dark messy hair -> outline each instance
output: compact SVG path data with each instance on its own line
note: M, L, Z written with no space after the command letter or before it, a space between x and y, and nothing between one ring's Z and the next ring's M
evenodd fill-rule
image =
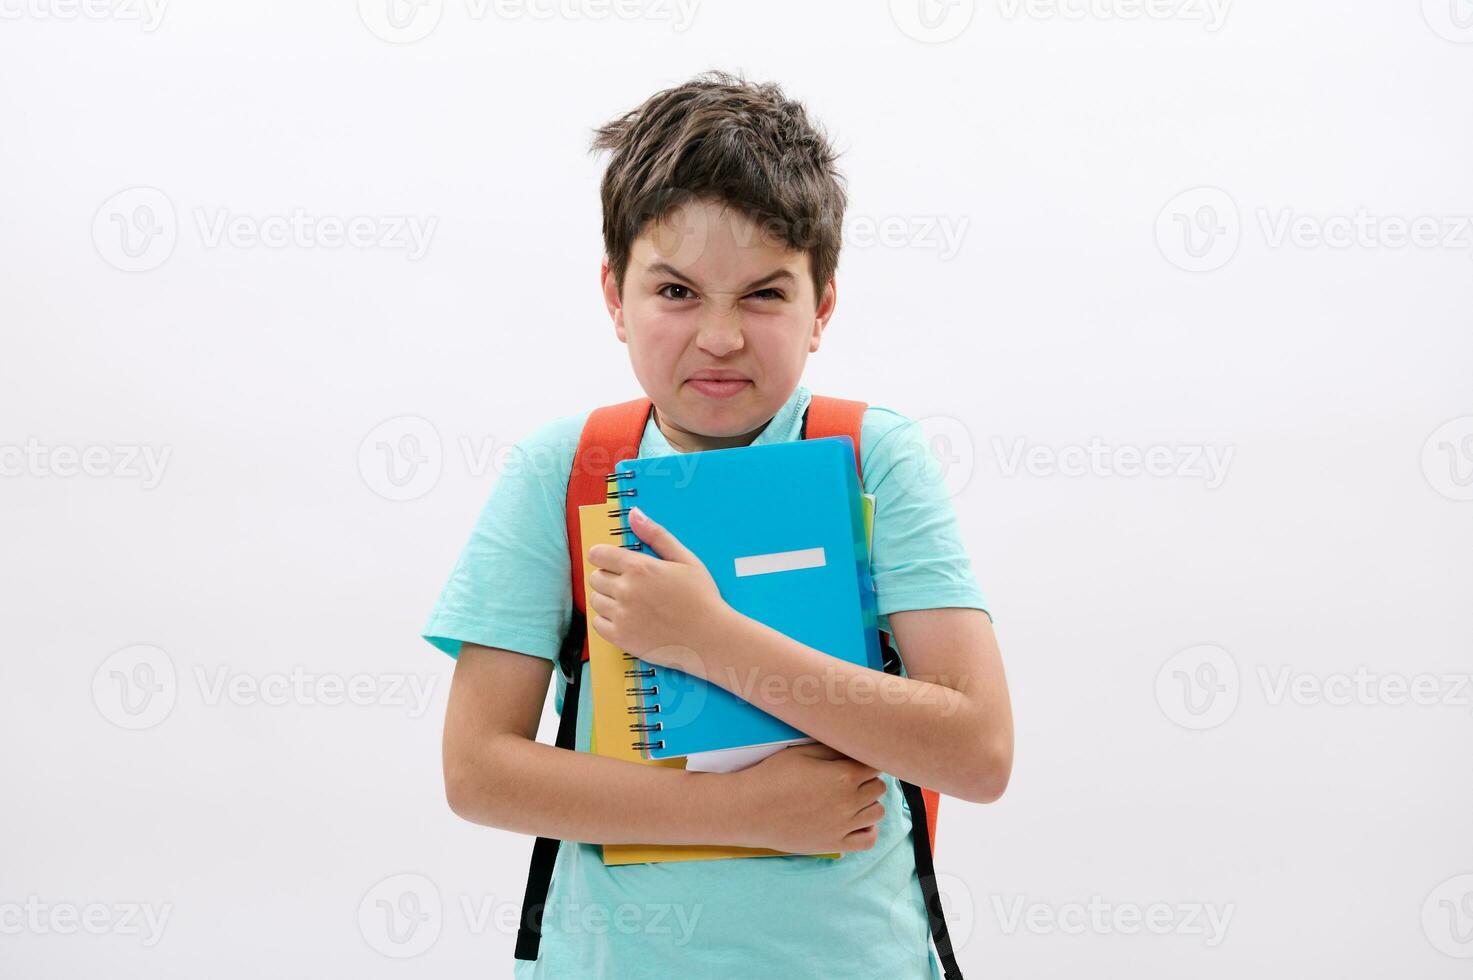
M825 135L809 120L802 104L787 98L776 83L753 84L735 74L709 70L678 86L658 92L638 107L594 130L591 152L612 151L601 183L604 246L621 296L632 245L651 220L662 219L681 204L711 198L744 214L770 236L808 254L817 300L837 267L846 199L842 176L835 167L836 154Z

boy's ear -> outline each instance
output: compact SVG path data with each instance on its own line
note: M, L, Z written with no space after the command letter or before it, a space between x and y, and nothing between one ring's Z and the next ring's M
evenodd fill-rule
M830 277L820 298L816 309L812 333L810 339L810 354L819 350L822 334L836 307L836 277Z
M611 270L610 262L607 255L602 257L600 272L600 281L606 305L612 319L618 339L622 342L627 343L624 328L622 309L622 302L618 283Z

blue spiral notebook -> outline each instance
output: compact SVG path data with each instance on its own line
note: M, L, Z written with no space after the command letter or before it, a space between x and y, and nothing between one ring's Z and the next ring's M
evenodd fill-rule
M627 527L627 511L637 505L703 561L727 603L739 612L819 651L877 670L883 670L860 484L850 436L831 437L619 461L610 482L610 495L624 516L623 544L653 554ZM723 688L681 671L634 660L630 676L638 695L639 715L631 720L631 736L647 759L688 757L687 768L722 770L741 768L786 745L810 741L804 733ZM738 685L758 681L738 676Z

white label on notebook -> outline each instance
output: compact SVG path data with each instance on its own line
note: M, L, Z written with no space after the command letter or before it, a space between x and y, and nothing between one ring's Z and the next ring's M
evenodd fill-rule
M826 563L824 547L807 549L736 558L735 563L736 576L741 577L809 568L823 567Z

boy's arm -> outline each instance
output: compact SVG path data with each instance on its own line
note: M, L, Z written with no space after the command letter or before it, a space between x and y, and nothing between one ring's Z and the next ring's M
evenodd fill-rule
M693 844L770 847L802 853L861 850L874 845L873 826L884 813L876 800L882 791L873 769L820 747L741 774L704 773L634 763L537 743L536 732L554 664L542 658L464 643L457 661L445 722L443 754L447 800L454 813L472 822L533 835L592 843Z
M695 643L691 669L846 755L901 778L972 802L992 802L1002 795L1010 778L1013 750L1011 707L998 646L988 615L979 609L943 608L890 613L891 633L904 656L908 677L888 674L826 655L727 607Z
M630 512L631 528L663 558L606 544L593 545L588 555L597 568L589 577L591 626L612 643L642 659L704 677L851 758L914 783L974 802L992 802L1002 794L1010 777L1013 751L1011 711L1000 656L988 613L976 608L948 607L889 613L891 631L906 662L908 677L893 675L829 656L733 609L723 598L701 560L668 531L634 507Z

